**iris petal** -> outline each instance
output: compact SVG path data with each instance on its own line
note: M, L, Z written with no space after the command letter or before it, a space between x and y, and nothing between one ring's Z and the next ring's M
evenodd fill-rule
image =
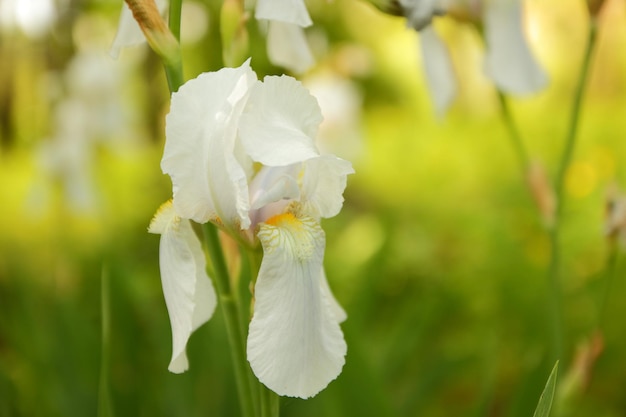
M522 5L520 0L493 0L487 3L484 16L487 53L485 64L485 72L495 83L500 89L506 92L516 94L526 94L534 92L544 87L547 82L547 77L532 55L523 33L522 16Z
M255 16L256 19L262 19L271 20L294 24L303 27L311 26L312 22L305 4L303 0L258 0L256 5Z
M250 325L247 348L248 359L255 374L261 382L280 395L304 398L314 396L338 376L345 362L346 344L332 302L323 286L323 274L322 265L325 242L325 236L317 221L310 217L287 213L276 216L260 226L258 235L263 247L264 255L256 285L254 314Z
M251 224L248 216L249 204L246 161L237 155L243 154L236 144L237 126L251 87L257 82L255 74L247 62L239 68L224 68L216 72L205 73L185 83L172 97L171 109L166 118L166 143L161 164L163 171L171 176L173 184L174 203L177 214L200 223L219 218L221 222L232 229L246 228Z
M315 98L303 87L301 83L293 78L284 76L279 77L271 76L264 78L263 82L256 85L251 93L245 110L241 118L240 131L240 138L245 149L252 159L265 165L274 166L283 166L302 161L319 155L313 140L322 120L321 111Z
M189 221L176 216L170 200L160 208L150 225L149 232L161 234L160 247L160 267L163 290L172 328L173 349L171 361L168 369L174 373L181 373L187 370L189 366L186 354L186 345L193 331L210 319L216 307L216 296L211 282L206 273L206 265L200 242L193 230Z
M267 51L269 60L272 64L286 68L296 74L302 74L314 66L315 59L308 43L304 30L300 27L294 24L277 21L270 21L269 24L267 38Z
M447 48L437 34L432 26L424 28L420 33L420 41L424 66L427 83L435 106L436 112L439 116L443 116L445 112L452 102L456 95L456 79L450 57Z
M304 211L313 217L319 217L328 218L337 215L341 209L344 200L343 193L346 187L347 179L348 174L354 173L351 163L333 155L323 155L319 157L310 159L304 162L304 173L302 183L302 192L301 201L304 207Z

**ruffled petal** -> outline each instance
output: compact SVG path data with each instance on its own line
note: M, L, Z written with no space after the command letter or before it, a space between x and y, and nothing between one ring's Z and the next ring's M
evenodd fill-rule
M456 79L452 63L447 48L431 26L420 31L420 41L425 74L427 82L437 115L443 116L454 99L456 95Z
M168 200L157 212L148 230L151 233L161 234L160 245L160 266L162 285L172 329L173 349L171 361L168 368L172 373L181 373L187 370L189 366L186 354L186 345L193 331L210 319L216 307L216 296L211 282L206 272L206 265L200 242L193 230L189 221L176 216L172 203Z
M347 175L354 173L351 163L333 155L324 155L319 157L310 159L304 162L304 166L302 182L302 194L300 200L304 207L303 211L315 218L321 217L326 218L332 217L339 213L344 202L343 193L346 187L347 179Z
M275 65L286 68L296 74L302 74L314 66L315 59L308 43L304 30L300 27L294 24L277 21L270 21L268 26L267 43L267 51L270 62Z
M503 92L515 94L526 94L534 92L546 86L547 82L547 76L532 56L523 32L522 17L522 3L518 0L493 0L486 3L484 20L487 51L485 66L485 72Z
M303 0L258 0L256 5L255 16L256 19L263 19L294 24L303 27L311 26L312 22L305 4Z
M123 2L123 5L119 20L118 29L109 53L114 58L118 58L119 55L122 48L138 45L145 42L146 40L137 22L134 18L126 2ZM168 0L157 0L156 4L162 15L168 4Z
M314 144L313 139L322 120L321 111L314 97L304 88L300 82L291 77L283 76L279 77L271 76L265 78L263 82L256 84L251 93L240 123L240 136L243 146L252 159L265 165L274 166L283 166L302 161L320 155Z
M264 255L255 288L255 299L254 314L250 325L247 348L248 359L255 374L263 384L280 395L304 398L314 396L339 375L344 364L347 348L336 314L323 286L323 272L322 267L325 238L321 228L314 218L286 213L273 218L260 226L258 235L263 247Z
M258 81L248 61L238 68L224 68L216 72L205 73L187 82L172 96L171 109L166 118L166 142L161 165L163 172L170 175L173 183L174 203L177 215L202 223L218 218L228 227L235 229L248 227L250 223L248 215L249 203L246 171L243 162L238 157L239 151L236 144L237 126L251 87Z

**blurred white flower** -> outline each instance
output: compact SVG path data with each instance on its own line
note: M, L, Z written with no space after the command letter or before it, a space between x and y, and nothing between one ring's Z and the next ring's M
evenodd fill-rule
M11 30L18 28L24 32L27 36L34 38L39 38L47 34L57 18L57 9L54 0L0 0L0 28Z
M481 22L486 43L485 73L502 92L519 95L535 92L547 85L547 77L532 55L524 34L522 0L400 0L403 11L410 26L421 32L420 41L426 76L437 113L443 115L456 95L456 80L451 60L443 43L430 23L435 15L448 13L462 20Z
M339 156L353 161L361 157L364 151L363 140L361 129L362 124L361 115L363 96L355 82L348 77L334 71L326 71L307 76L303 81L305 86L318 101L323 118L318 135L318 141L319 147L322 152L335 154Z
M98 52L87 50L74 55L62 76L51 76L43 86L53 90L51 94L54 134L42 142L38 150L38 160L42 173L42 183L35 187L35 193L45 195L50 187L46 185L52 178L59 184L69 208L76 213L87 213L99 210L98 193L93 177L97 146L104 145L114 153L123 153L137 145L136 135L128 133L131 115L122 97L123 68Z
M247 343L248 359L254 372L261 382L279 394L304 398L312 397L339 375L345 361L346 345L339 324L346 316L330 292L323 270L324 235L319 219L335 216L341 209L347 175L353 172L351 164L332 155L321 155L313 142L322 118L316 101L297 80L289 77L268 77L259 82L248 61L238 68L224 68L217 72L205 73L186 83L172 97L171 108L166 120L166 141L162 165L163 171L171 176L173 184L173 208L178 217L202 223L212 221L237 238L253 244L262 243L264 255L255 287L255 306Z
M304 73L314 65L315 61L311 50L306 39L303 28L313 25L303 0L258 0L255 12L256 19L268 21L267 47L268 57L273 64L287 68L297 74Z

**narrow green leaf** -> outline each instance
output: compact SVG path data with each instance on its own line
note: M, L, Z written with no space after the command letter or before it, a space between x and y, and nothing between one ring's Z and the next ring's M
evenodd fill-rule
M533 417L548 417L550 413L555 392L556 388L556 384L558 367L558 359L553 368L547 381L544 389L539 399L538 404L534 413Z

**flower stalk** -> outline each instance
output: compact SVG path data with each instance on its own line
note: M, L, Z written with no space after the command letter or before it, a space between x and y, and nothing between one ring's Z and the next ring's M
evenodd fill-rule
M564 186L567 172L569 168L575 148L584 93L588 78L591 61L597 38L597 23L595 19L591 19L587 35L587 43L572 106L569 124L565 141L565 145L557 171L554 188L556 197L556 204L553 222L550 232L550 239L551 257L548 272L549 290L552 309L552 315L553 355L555 359L561 358L564 335L563 322L561 307L561 287L560 283L561 261L561 249L560 240L562 220L565 206Z
M521 135L513 118L506 95L499 88L497 91L498 100L500 104L501 114L517 159L523 176L525 176L530 166L528 154L523 142Z
M170 0L169 7L169 16L168 23L169 29L176 40L180 43L181 20L182 6L182 0Z
M182 61L180 46L178 39L180 35L180 24L181 0L173 0L170 6L170 13L174 12L170 17L170 27L168 28L157 7L154 0L125 0L152 50L160 56L164 65L169 88L171 92L177 91L179 87L183 84Z
M221 309L225 319L227 333L231 349L235 373L235 376L243 417L254 417L255 404L252 385L254 380L246 359L245 338L245 333L240 317L238 304L235 295L232 291L229 274L219 238L217 227L211 223L206 223L202 226L206 245L213 268L212 273L217 289Z

